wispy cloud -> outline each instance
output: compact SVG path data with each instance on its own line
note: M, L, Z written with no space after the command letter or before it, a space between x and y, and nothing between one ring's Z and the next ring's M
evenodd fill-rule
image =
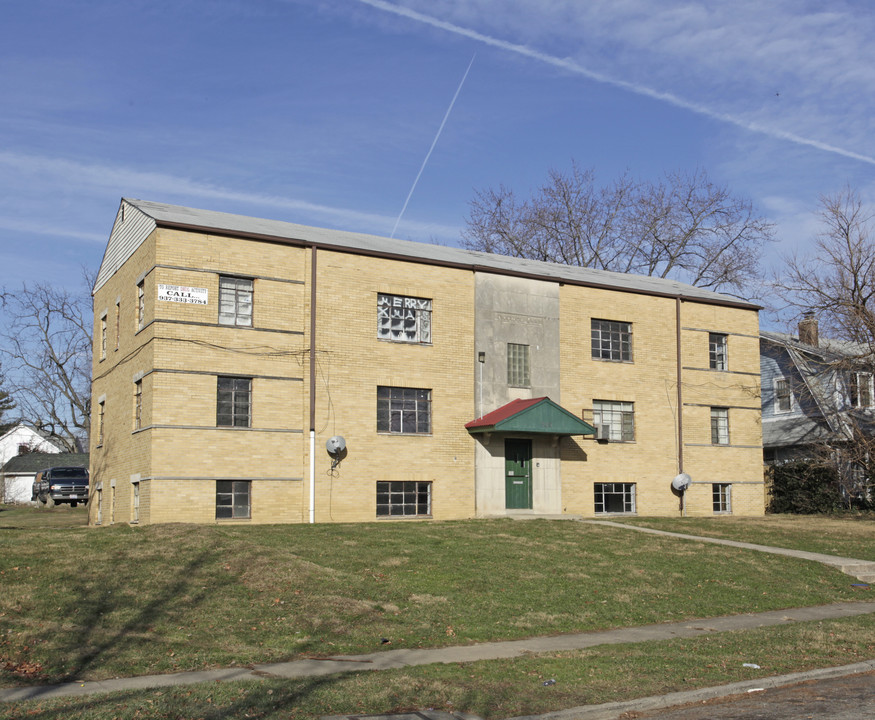
M191 198L221 201L225 210L228 202L238 206L270 207L329 222L339 227L346 227L378 233L385 233L393 226L394 218L388 216L310 202L305 200L274 195L245 192L170 174L135 170L129 168L93 163L86 163L60 158L0 151L0 166L10 170L10 177L27 177L52 186L63 186L80 191L85 188L117 192L121 187L125 194L146 199L174 200L178 202ZM459 235L459 228L436 224L408 222L402 225L408 234L420 238L456 239ZM51 227L8 218L0 218L0 227L53 235ZM95 239L94 234L80 233L82 239ZM69 231L59 231L58 235L74 237Z
M776 126L775 124L751 119L740 114L724 111L707 104L688 99L673 92L656 89L647 84L627 80L602 72L594 70L569 57L562 57L541 51L526 44L516 43L405 7L381 0L357 0L362 4L389 13L499 49L543 63L571 73L679 108L716 121L734 126L746 131L844 157L867 164L875 165L875 157ZM678 30L690 22L689 17L673 17L674 25L670 28L663 27L661 33L672 31L674 40L680 45L684 45L683 34ZM629 22L628 32L642 32L643 23ZM708 34L702 31L696 38L696 47L708 41ZM777 49L773 46L770 51L777 53ZM664 19L664 24L672 25L669 21ZM637 43L642 43L644 39L638 38ZM711 42L716 41L712 34ZM609 18L616 20L616 15Z

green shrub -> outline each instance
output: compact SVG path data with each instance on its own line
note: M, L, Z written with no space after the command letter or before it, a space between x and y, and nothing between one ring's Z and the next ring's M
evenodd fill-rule
M813 514L838 512L845 508L839 480L835 472L830 468L808 462L796 462L771 467L771 480L770 496L767 512L774 513Z

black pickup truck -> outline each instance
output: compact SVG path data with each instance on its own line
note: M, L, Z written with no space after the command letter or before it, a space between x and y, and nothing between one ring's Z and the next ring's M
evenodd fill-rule
M75 508L79 502L87 503L89 495L89 476L87 468L81 467L53 467L40 471L36 476L33 484L32 499L52 507L57 504L68 503Z

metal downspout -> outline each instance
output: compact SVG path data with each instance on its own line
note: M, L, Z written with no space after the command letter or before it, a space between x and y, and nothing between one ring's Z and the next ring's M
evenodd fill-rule
M677 411L678 473L684 472L683 429L682 409L683 405L682 382L682 358L681 335L681 300L679 296L676 300L676 341L677 363Z
M309 345L309 430L310 439L309 448L309 520L311 524L315 523L315 433L316 401L315 397L316 383L316 311L317 249L314 244L311 248L311 282Z
M677 440L678 474L684 473L683 428L683 404L682 381L682 354L681 331L681 300L679 296L676 299L676 318L677 388ZM686 489L681 492L679 503L681 515L685 516L686 506L685 499Z

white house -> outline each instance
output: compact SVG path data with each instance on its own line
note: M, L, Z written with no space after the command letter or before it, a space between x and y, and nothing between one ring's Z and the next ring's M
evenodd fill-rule
M48 438L32 427L23 423L19 423L0 437L0 468L4 467L9 460L20 455L31 453L60 453L66 451L60 444ZM31 494L31 486L34 472L29 475L9 474L3 474L1 487L3 503L11 503L30 502Z

